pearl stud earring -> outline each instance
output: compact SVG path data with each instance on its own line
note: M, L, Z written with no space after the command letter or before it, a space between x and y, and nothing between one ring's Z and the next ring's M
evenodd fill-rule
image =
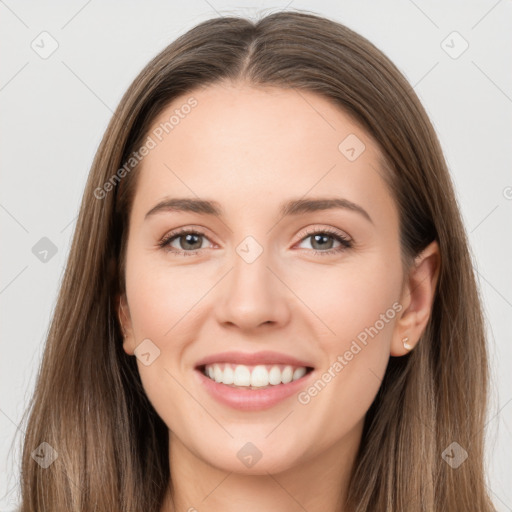
M404 337L402 340L403 345L406 350L411 350L413 348L408 342L409 338L408 337Z

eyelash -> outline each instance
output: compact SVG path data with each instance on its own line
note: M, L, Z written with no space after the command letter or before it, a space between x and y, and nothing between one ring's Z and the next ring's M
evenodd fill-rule
M321 251L313 249L313 253L316 255L332 255L353 247L352 241L348 239L335 230L328 228L320 230L318 229L309 231L303 236L299 242L301 242L314 235L321 234L330 236L340 242L340 246L336 248ZM200 252L203 249L199 249L194 251L185 251L174 248L170 248L169 244L175 239L188 234L200 236L207 238L205 234L199 231L192 229L182 228L166 235L158 244L160 248L172 253L176 256L193 256Z

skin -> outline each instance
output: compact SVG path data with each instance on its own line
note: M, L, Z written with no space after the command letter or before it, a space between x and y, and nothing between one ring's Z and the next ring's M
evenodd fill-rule
M169 429L171 471L174 507L168 495L161 511L188 510L213 511L339 511L346 494L349 477L360 442L365 415L378 391L389 357L407 354L401 339L407 335L413 350L429 319L439 270L439 247L433 241L408 270L401 267L397 207L380 174L378 146L369 135L339 108L314 93L238 84L211 85L178 98L155 120L154 129L192 96L199 104L144 158L130 217L126 269L126 296L120 297L118 315L126 333L123 348L129 355L147 337L160 349L160 355L147 367L136 358L145 393ZM218 403L199 386L193 369L200 358L220 352L274 350L311 362L319 378L348 350L358 334L374 324L395 302L401 309L308 404L301 404L294 395L268 410L243 412ZM281 219L278 206L285 200L302 198L343 197L365 208L373 222L348 209L317 211ZM164 212L145 218L145 214L166 196L218 200L226 214L221 218L187 212ZM202 248L196 255L180 256L159 247L157 242L172 230L183 227L201 229L206 235L190 242ZM333 237L320 246L310 233L332 228L353 242L353 247L331 255L313 253L341 246ZM337 147L350 134L355 134L367 147L355 161L349 161ZM249 234L262 246L263 253L249 265L235 250ZM236 453L249 441L261 451L263 457L250 469L241 463ZM171 242L175 250L193 251L184 236Z

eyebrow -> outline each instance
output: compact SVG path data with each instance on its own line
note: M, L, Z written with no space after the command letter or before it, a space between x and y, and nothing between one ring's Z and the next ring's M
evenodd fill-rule
M359 213L373 225L373 221L365 209L355 203L343 198L317 198L313 199L294 199L280 205L280 213L281 217L292 216L318 211L323 211L335 209L347 209ZM220 204L216 201L191 198L165 198L148 211L145 216L145 219L159 213L170 212L190 212L202 215L214 216L219 218L223 216L223 210Z

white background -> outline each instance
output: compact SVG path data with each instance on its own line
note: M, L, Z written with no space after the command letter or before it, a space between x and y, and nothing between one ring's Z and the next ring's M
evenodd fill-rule
M413 0L375 2L356 0L304 2L239 2L191 0L184 5L168 1L116 1L82 0L45 2L0 0L0 101L1 157L0 222L2 231L0 279L1 335L0 372L0 510L14 510L19 500L17 489L19 452L22 424L13 446L14 435L31 394L57 292L70 245L83 188L94 154L109 120L124 91L146 63L175 38L202 21L220 15L238 14L248 16L285 9L309 10L340 22L364 35L391 58L408 79L427 109L444 149L469 237L485 308L493 372L493 396L486 430L489 489L498 511L512 511L512 340L510 319L512 315L512 273L510 269L512 248L512 122L512 5L509 0L461 1L440 2ZM455 30L470 44L467 50L455 60L446 53L441 43ZM44 60L30 46L44 30L59 43L56 51ZM43 264L32 252L33 245L46 236L58 247L56 255ZM460 39L451 44L460 49Z

